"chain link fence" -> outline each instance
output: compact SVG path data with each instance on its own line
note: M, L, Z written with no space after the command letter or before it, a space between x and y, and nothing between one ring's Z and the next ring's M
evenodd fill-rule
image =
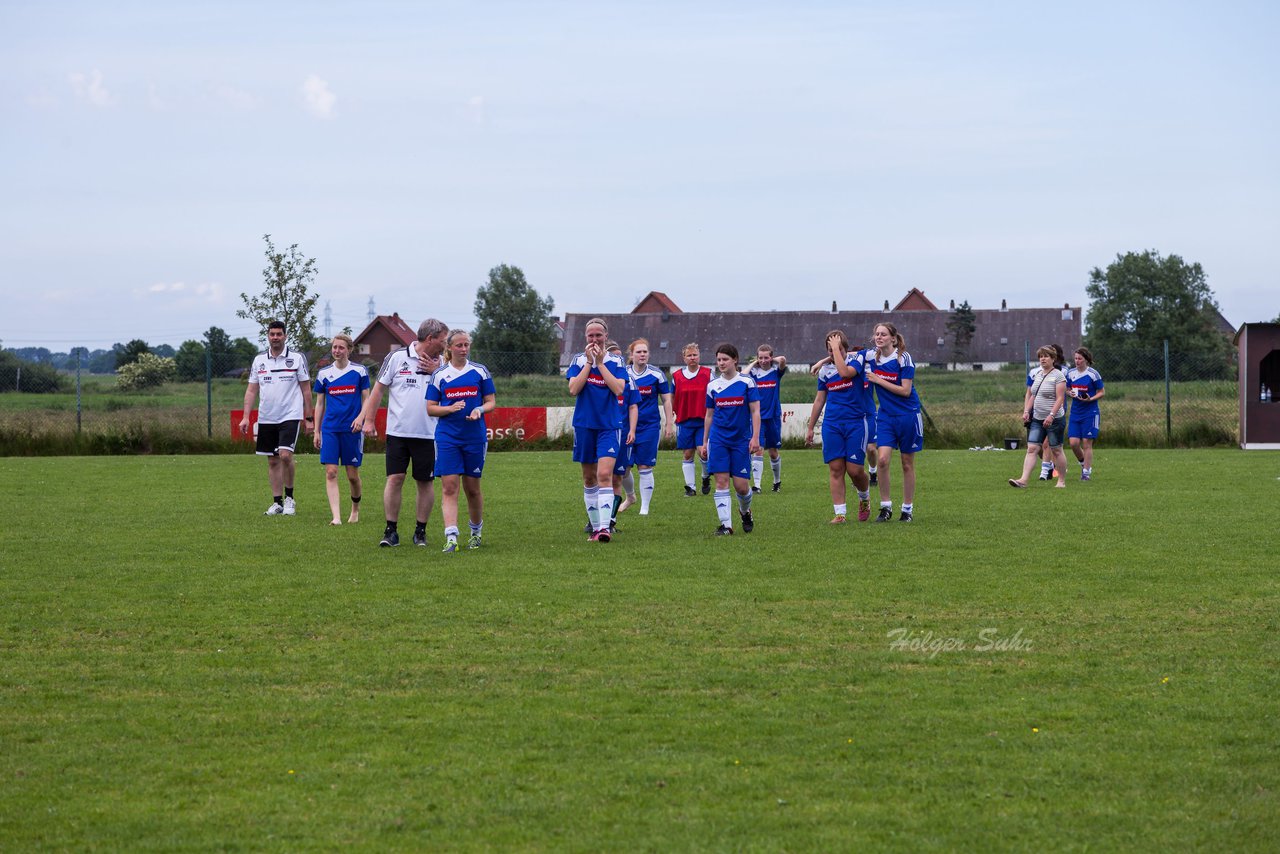
M69 370L20 360L11 353L0 353L0 454L248 452L252 445L232 438L231 411L242 409L249 361L242 352L206 352L175 361L156 380L148 374L130 388L123 387L121 374L90 373L83 364ZM1197 358L1171 351L1126 351L1121 358L1095 352L1095 367L1103 377L1107 394L1100 402L1102 429L1098 444L1113 447L1232 446L1238 444L1238 396L1234 374L1208 373ZM1002 445L1005 438L1025 438L1020 416L1029 362L986 371L952 371L920 366L915 382L925 408L927 446L936 449ZM555 353L474 353L473 358L495 372L499 406L571 406ZM795 371L783 383L784 402L801 403L813 400L812 379ZM1029 343L1023 346L1029 358L1035 352ZM374 377L379 365L369 364Z

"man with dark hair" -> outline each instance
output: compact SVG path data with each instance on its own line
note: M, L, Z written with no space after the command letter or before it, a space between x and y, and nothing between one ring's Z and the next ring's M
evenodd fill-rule
M373 433L375 421L374 417L384 392L388 390L386 453L386 484L384 490L385 530L379 546L392 547L399 545L397 526L402 500L403 484L411 462L413 478L417 485L414 545L426 547L426 527L434 503L435 419L427 414L426 392L431 374L441 366L448 330L444 322L430 317L420 325L416 343L391 352L384 361L370 395L351 427Z
M274 500L264 515L295 515L296 507L293 495L295 469L294 454L299 432L299 420L304 419L309 428L312 421L312 403L309 391L309 377L305 355L287 348L284 324L278 320L268 323L268 349L256 356L250 369L240 425L241 433L247 435L250 427L250 417L256 398L262 394L257 425L256 454L268 457L268 474Z

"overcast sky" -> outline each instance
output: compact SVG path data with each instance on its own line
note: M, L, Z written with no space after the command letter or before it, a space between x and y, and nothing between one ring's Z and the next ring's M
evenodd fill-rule
M497 263L516 264L559 312L626 312L650 289L665 291L684 310L874 308L918 286L939 306L967 299L975 308L1083 305L1089 270L1126 251L1152 249L1202 263L1224 314L1235 325L1280 314L1274 242L1280 234L1279 5L1271 2L850 2L719 0L631 2L47 2L0 0L0 339L4 346L101 347L135 338L176 345L213 325L254 338L254 325L235 317L241 291L260 291L264 233L317 259L321 310L330 303L334 329L365 326L371 296L378 311L471 327L474 292Z

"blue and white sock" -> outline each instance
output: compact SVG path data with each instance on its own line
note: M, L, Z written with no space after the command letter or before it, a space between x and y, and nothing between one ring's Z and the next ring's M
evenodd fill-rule
M584 487L583 495L589 522L593 530L599 530L599 516L596 487Z
M717 489L714 493L714 499L716 507L717 516L721 525L732 528L731 521L732 517L731 490L727 489Z

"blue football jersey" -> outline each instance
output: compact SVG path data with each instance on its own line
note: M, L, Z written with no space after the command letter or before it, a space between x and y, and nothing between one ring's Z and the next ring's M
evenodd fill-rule
M643 373L637 374L633 369L629 369L629 374L638 394L638 414L637 431L650 429L661 425L662 411L661 395L672 393L670 383L663 371L648 365Z
M880 411L891 416L909 415L920 413L920 401L914 385L915 367L912 357L906 353L900 353L895 349L887 358L877 355L867 367L878 376L894 385L902 386L904 380L912 379L912 389L909 395L901 396L888 391L878 392L877 397Z
M780 383L782 376L787 372L785 367L779 368L776 362L767 369L763 369L755 365L750 366L744 373L753 379L757 387L760 399L760 411L761 419L780 419L782 414L780 399Z
M473 444L488 441L483 412L477 421L468 420L467 416L473 411L483 406L485 396L496 394L491 374L484 365L467 361L461 369L447 363L432 374L425 395L427 401L438 405L449 406L461 400L466 404L463 410L438 418L435 437L437 442L451 441L463 444Z
M1067 396L1070 400L1071 406L1070 415L1072 419L1092 417L1098 410L1099 405L1097 401L1088 402L1078 399L1077 395L1092 396L1105 387L1100 374L1090 365L1083 372L1073 367L1066 372L1068 389Z
M349 432L352 423L359 414L363 403L362 392L371 388L367 369L362 365L351 363L344 369L340 371L335 364L330 364L319 371L313 384L313 392L324 395L325 407L324 419L320 429L324 432Z
M819 391L825 391L827 395L823 418L841 421L850 421L860 419L867 414L864 409L864 399L865 367L861 352L851 352L846 355L846 364L856 370L856 376L847 379L841 376L834 364L826 364L820 369L817 379L817 387Z
M586 384L575 399L573 426L601 430L617 429L621 425L625 412L625 387L621 394L614 394L607 385L601 373L601 367L626 383L627 369L621 358L610 353L605 356L600 367L590 367L584 352L574 355L565 377L570 380L585 371L589 371Z
M752 423L749 403L760 400L754 380L744 374L739 373L731 381L720 376L714 377L708 385L705 405L712 410L711 435L705 441L724 445L743 444L748 443L752 435Z

